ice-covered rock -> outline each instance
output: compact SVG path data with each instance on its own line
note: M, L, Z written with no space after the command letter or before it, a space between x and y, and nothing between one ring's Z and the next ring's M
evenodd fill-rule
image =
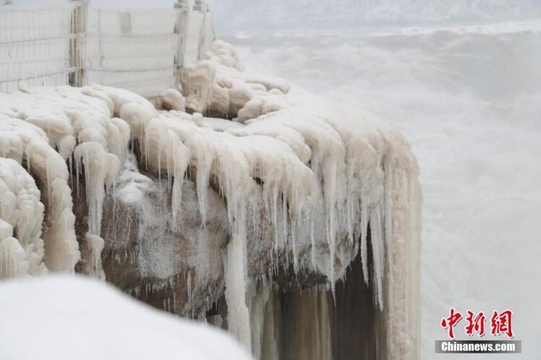
M380 338L392 358L416 358L419 336L419 281L420 193L417 163L406 140L395 130L371 114L354 110L292 87L284 80L244 73L233 46L217 41L202 62L184 68L182 94L172 90L164 92L160 100L163 111L157 110L149 101L129 91L96 85L82 88L29 89L11 94L1 94L0 113L0 156L14 159L35 177L43 198L47 228L44 233L46 266L51 270L73 271L82 251L77 270L106 279L132 295L165 310L202 319L215 307L227 327L244 345L262 358L271 358L280 346L265 330L278 314L287 315L286 309L270 305L281 297L274 290L311 287L312 311L320 313L314 323L324 332L330 323L333 299L342 299L335 286L342 283L351 264L358 260L368 295L380 313L385 336ZM12 239L1 249L17 274L26 269L28 261ZM2 236L13 239L14 221L0 227ZM326 341L330 343L331 332L323 333Z

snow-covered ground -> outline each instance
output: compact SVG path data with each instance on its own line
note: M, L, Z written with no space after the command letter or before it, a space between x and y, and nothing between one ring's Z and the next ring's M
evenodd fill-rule
M76 277L64 275L4 282L0 283L0 358L4 360L57 360L78 359L82 360L161 359L220 360L225 359L238 360L251 358L231 336L211 326L180 319L135 301L111 286L90 278Z
M439 325L452 306L464 314L468 309L487 313L487 340L494 339L490 333L490 317L493 310L513 309L515 340L523 340L523 354L516 358L536 360L541 353L539 324L541 320L541 291L538 285L541 277L539 229L541 217L541 160L541 69L541 34L538 21L487 26L412 28L400 30L366 29L322 31L312 30L253 35L246 32L230 40L239 48L248 70L281 76L303 87L341 101L374 111L403 131L411 142L421 168L421 179L424 190L424 220L422 254L422 335L423 359L439 358L434 352L434 340L446 340L446 332ZM465 339L463 319L456 332ZM491 356L474 355L461 357L488 360Z

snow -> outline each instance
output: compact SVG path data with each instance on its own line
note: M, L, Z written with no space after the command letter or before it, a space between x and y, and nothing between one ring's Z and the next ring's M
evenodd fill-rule
M511 308L514 312L515 340L523 340L523 359L537 359L540 353L538 324L541 320L540 306L541 294L536 284L541 277L538 255L541 250L538 238L541 209L541 195L538 184L541 173L540 161L541 77L540 20L465 26L453 25L412 26L407 28L383 28L292 31L259 35L247 33L232 39L250 72L273 74L291 80L293 85L316 91L329 98L371 110L398 127L410 141L420 164L424 198L421 286L422 322L422 359L437 359L445 357L434 353L434 340L446 339L446 334L439 324L452 306L464 312L469 310L489 312ZM463 355L463 359L489 359L493 356ZM461 326L456 330L466 340Z
M181 319L157 310L131 299L109 285L89 278L57 275L17 281L0 282L0 358L7 360L64 360L76 358L83 360L108 359L124 359L175 358L199 360L226 359L242 360L252 358L230 336L214 327ZM35 335L29 340L27 333L20 329L27 329Z

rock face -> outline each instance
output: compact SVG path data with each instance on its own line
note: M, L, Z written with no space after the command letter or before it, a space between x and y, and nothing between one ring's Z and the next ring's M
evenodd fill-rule
M106 245L102 253L102 265L107 281L140 300L163 310L186 317L205 320L227 330L227 306L224 296L225 285L223 259L231 234L228 224L226 204L216 191L209 192L210 208L215 210L207 216L206 224L202 224L198 209L196 185L188 179L183 184L182 216L178 229L174 224L171 211L170 192L165 181L154 178L152 187L144 199L129 203L122 199L122 188L105 199L102 224L102 237ZM373 283L365 284L363 274L361 257L359 253L347 269L345 277L337 283L333 294L324 275L306 269L296 274L286 258L270 260L269 255L273 253L271 237L257 237L252 228L249 244L248 262L251 287L249 296L252 336L252 350L258 359L383 359L386 355L386 327L382 310L377 308ZM75 193L75 213L78 220L76 230L80 237L87 232L84 220L88 214L84 195ZM372 269L373 259L370 255L368 269ZM272 268L273 260L278 264L277 268ZM368 253L372 253L370 239ZM84 268L82 260L80 270Z
M26 172L27 190L33 193L32 217L14 207L0 206L2 253L0 268L7 278L51 271L76 271L106 280L135 297L165 311L211 322L227 329L259 359L346 359L351 358L418 359L419 323L419 256L421 193L419 188L417 163L405 138L373 115L339 106L290 86L285 81L244 73L233 46L217 41L206 59L185 69L182 95L170 89L157 104L175 104L176 110L157 110L148 100L125 90L97 86L81 88L40 88L0 95L0 158L10 158L17 171L0 172L5 198L12 198L17 177ZM43 236L36 227L31 235L36 247L28 246L17 222L30 219L43 223ZM43 207L36 202L39 187ZM28 173L37 181L30 183Z
M158 182L148 198L135 204L125 204L118 200L110 199L105 203L104 219L102 236L108 245L102 254L102 261L107 280L139 299L159 308L187 317L204 318L209 308L224 292L224 274L222 262L223 252L229 240L230 233L226 219L226 209L223 200L214 192L209 192L209 203L213 209L203 225L197 207L197 199L194 182L185 181L183 185L182 216L179 223L174 224L171 214L170 194L167 190L167 184Z
M205 320L227 330L227 306L224 296L225 284L222 258L231 235L228 225L225 203L215 191L210 192L211 208L215 209L204 226L197 211L197 196L194 183L186 179L183 185L182 217L180 231L173 229L167 183L154 179L156 186L144 201L128 204L112 195L104 203L102 235L106 245L102 253L103 270L108 281L136 298L163 310L186 317ZM276 259L279 269L271 269L271 262L254 242L266 240L251 236L249 258L250 277L252 281L250 313L252 321L252 350L259 359L382 359L386 357L386 327L382 310L377 308L373 283L366 284L363 278L360 253L350 265L343 280L338 281L333 295L323 275L307 270L295 274L292 267L284 269L287 259ZM77 219L85 219L84 196L76 202ZM267 239L267 254L272 253L272 241ZM373 260L370 255L368 269L372 269ZM81 235L87 232L81 225Z

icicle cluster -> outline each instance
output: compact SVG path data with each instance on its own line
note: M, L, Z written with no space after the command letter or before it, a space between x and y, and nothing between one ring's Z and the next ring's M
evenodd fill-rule
M0 205L0 278L20 277L28 275L38 275L47 271L43 263L44 245L41 236L41 229L43 218L44 207L40 200L40 193L36 186L34 179L15 161L11 159L0 158Z
M45 216L46 230L43 236L45 251L44 261L47 268L53 271L72 271L80 256L77 243L75 238L74 225L75 218L72 212L72 205L71 190L68 184L69 173L65 161L61 154L66 154L73 145L71 138L63 141L59 139L57 146L59 153L54 150L50 143L55 140L49 140L45 132L36 125L42 124L46 129L49 123L39 116L34 117L31 113L17 112L17 104L13 101L15 97L0 96L6 98L1 100L3 104L11 105L10 109L0 111L0 157L12 159L19 163L25 164L27 169L34 177L40 186L42 201L45 206ZM7 204L2 196L1 201L7 212L13 212L17 210ZM55 132L57 136L63 129L59 126ZM33 102L32 96L28 96L29 103Z
M45 206L45 231L43 236L45 249L44 263L49 270L54 271L73 272L75 264L80 260L79 245L75 237L72 192L70 185L70 171L68 164L74 167L77 179L84 173L88 206L88 233L86 237L88 254L85 263L97 264L88 272L100 277L104 277L100 271L103 240L99 238L100 232L102 205L105 194L105 188L113 185L121 162L125 155L130 132L128 125L122 120L112 117L112 102L84 95L82 90L68 87L56 88L32 88L10 94L0 94L0 157L12 159L25 166L28 171L37 181L42 193L41 200Z
M243 324L233 324L233 330L241 340L249 345L245 305L238 293L247 279L247 270L240 268L246 257L246 227L257 222L257 213L264 212L273 230L276 258L283 252L290 253L295 272L307 269L325 274L333 288L336 281L344 276L346 268L360 248L365 281L373 283L379 308L389 307L390 327L401 329L418 326L418 271L421 195L418 182L418 166L408 143L399 133L370 114L352 110L296 89L290 89L288 84L281 80L250 75L243 72L234 48L222 42L216 42L207 60L185 70L183 83L188 109L233 118L235 122L245 125L218 129L222 132L211 132L204 127L214 124L189 124L194 130L179 134L179 139L192 153L191 161L197 169L200 201L204 201L209 175L216 177L220 184L220 191L227 199L233 233L228 252L228 264L226 268L226 287L235 288L236 299L226 291L227 306L233 305L229 319ZM204 152L195 140L200 132L213 134L201 138L213 138L210 152ZM368 231L370 231L373 269L368 269ZM406 344L389 344L403 350L412 348ZM390 313L400 309L407 314Z
M289 86L284 80L245 74L233 46L217 40L205 60L185 68L182 78L183 96L173 90L166 91L159 101L167 111L159 111L147 100L126 90L103 87L36 89L0 96L0 157L13 159L34 176L42 193L41 201L45 206L44 261L41 265L39 232L22 236L16 230L21 216L5 210L3 194L0 218L0 242L9 239L0 251L7 260L0 259L0 265L11 264L4 277L44 270L71 271L79 258L78 244L75 238L71 192L68 184L70 171L84 181L88 210L88 235L80 240L84 272L103 278L101 252L105 244L100 236L103 204L108 190L116 184L118 172L122 169L120 194L126 203L144 203L145 193L153 184L149 178L138 173L136 162L167 183L171 196L171 215L173 224L181 224L184 218L182 193L187 175L194 180L197 194L196 210L203 230L215 215L216 201L210 200L213 190L222 196L227 206L227 221L231 235L223 260L229 329L249 349L253 343L251 327L258 324L251 317L250 285L255 277L271 277L281 268L292 267L295 273L315 273L325 275L332 289L359 251L363 262L364 280L375 288L375 301L385 312L391 333L418 334L418 271L421 195L418 182L418 168L408 143L400 134L370 114L348 109ZM190 265L196 269L188 284L189 289L205 287L206 277L197 273L197 268L209 273L208 240L201 237L197 252L202 261ZM140 258L142 272L163 279L174 275L175 265L160 264L147 258ZM163 224L164 218L148 212L142 215L139 241ZM416 339L409 335L389 338L389 347L398 352L412 351ZM268 266L254 264L250 254L260 254L269 261ZM158 244L148 244L148 251L172 252L166 249L154 249ZM33 208L39 223L40 207L37 203ZM129 141L137 150L127 156ZM19 248L12 239L19 234ZM8 187L10 194L20 190ZM29 237L35 245L27 247ZM374 268L368 270L369 257Z

